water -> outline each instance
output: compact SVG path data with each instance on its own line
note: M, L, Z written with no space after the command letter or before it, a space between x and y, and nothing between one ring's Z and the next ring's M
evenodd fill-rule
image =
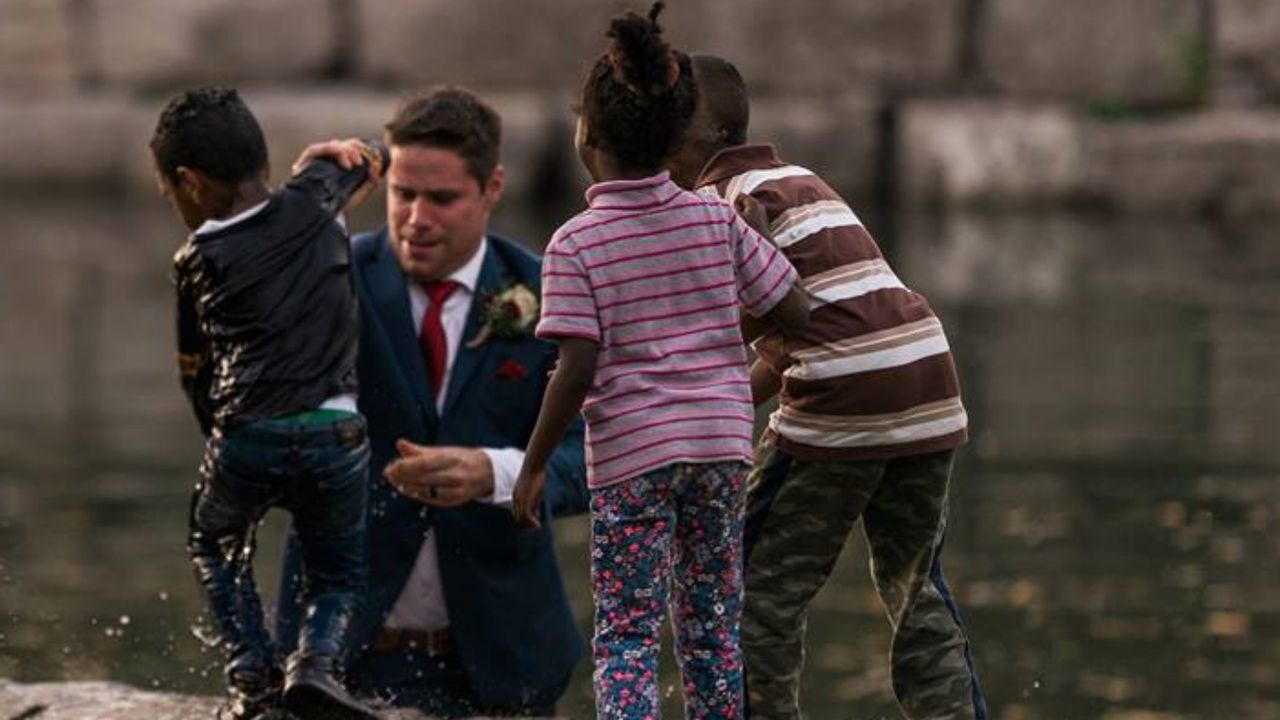
M996 718L1280 718L1280 442L1280 248L1270 227L1217 227L1191 222L1052 215L897 217L891 256L905 281L928 296L946 324L960 365L975 438L958 463L945 565L973 635L976 659ZM145 200L56 196L0 200L0 661L0 676L29 680L107 678L192 693L219 690L218 661L192 633L201 608L184 554L185 513L201 443L174 378L168 262L180 236L166 208ZM862 539L855 535L834 578L814 606L804 696L811 718L897 718L886 674L887 626L868 579ZM566 580L584 630L589 623L585 525L579 518L557 525ZM508 213L494 226L540 243L554 225L551 218ZM259 575L272 593L281 526L277 518L264 529ZM590 717L589 670L582 664L561 710L570 717ZM678 683L669 671L663 682L675 710Z

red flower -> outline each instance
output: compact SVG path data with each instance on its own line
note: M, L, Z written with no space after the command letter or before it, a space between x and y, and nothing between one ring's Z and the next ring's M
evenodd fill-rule
M524 367L520 363L513 359L508 359L501 364L495 373L495 378L505 380L520 380L526 378L528 374Z

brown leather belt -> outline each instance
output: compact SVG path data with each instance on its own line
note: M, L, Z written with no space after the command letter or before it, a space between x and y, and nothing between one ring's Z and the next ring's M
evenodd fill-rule
M423 630L391 628L382 627L374 638L373 649L379 651L400 651L421 653L429 657L439 657L448 654L450 646L450 635L448 627L429 631Z

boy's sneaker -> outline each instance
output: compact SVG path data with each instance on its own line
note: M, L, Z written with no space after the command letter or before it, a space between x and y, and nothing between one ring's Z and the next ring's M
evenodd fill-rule
M225 705L219 708L216 716L216 720L287 720L289 716L282 706L280 689L276 689L260 696L252 697L233 691L230 701Z
M288 716L283 710L282 703L283 674L267 653L248 651L238 655L229 662L225 670L231 698L227 705L219 709L217 720L282 720Z

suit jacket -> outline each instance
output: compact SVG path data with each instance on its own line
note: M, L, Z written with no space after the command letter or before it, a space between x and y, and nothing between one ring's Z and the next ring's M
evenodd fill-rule
M553 550L549 522L534 530L518 530L508 509L476 501L457 508L431 508L398 495L380 475L385 465L398 456L393 443L401 437L420 444L483 447L524 447L530 437L555 357L555 347L532 336L514 339L491 338L477 348L458 347L441 415L430 397L424 360L410 310L406 279L392 251L385 230L353 237L353 276L361 308L361 331L358 363L359 407L368 422L371 449L368 539L369 585L352 627L350 663L357 663L397 600L415 562L426 530L435 532L443 590L450 618L451 641L479 698L488 705L520 705L565 682L583 647L569 608ZM520 282L538 293L540 266L538 258L511 241L491 235L462 338L473 339L480 326L480 312L486 297ZM556 451L547 469L545 514L560 515L585 511L587 501L580 420ZM283 601L278 620L282 646L296 642L297 603ZM291 542L286 557L280 598L293 598L300 554ZM525 373L498 372L518 363Z

